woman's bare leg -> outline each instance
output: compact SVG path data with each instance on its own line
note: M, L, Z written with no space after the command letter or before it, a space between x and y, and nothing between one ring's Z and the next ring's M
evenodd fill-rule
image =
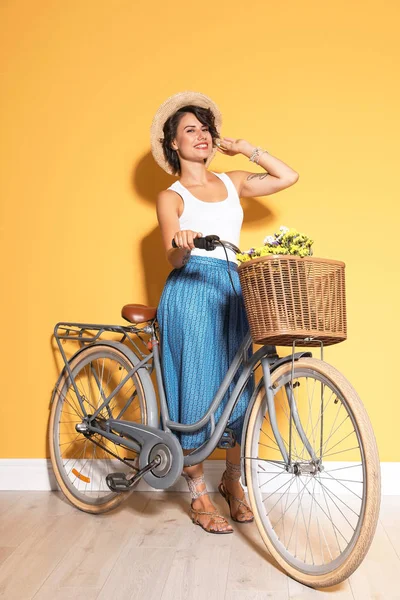
M228 448L226 451L226 458L231 462L235 464L240 464L240 453L241 447L237 442L233 448Z
M210 515L199 515L198 519L204 527L209 528L210 526L214 529L226 531L227 530L232 531L233 529L226 520L216 519L214 521ZM192 509L209 512L215 512L217 509L209 497L208 493L192 500ZM186 467L182 470L192 479L203 476L204 472L203 463L200 463L191 467ZM196 485L196 492L200 492L206 489L205 483L201 482ZM183 454L188 454L192 450L183 450Z
M253 516L252 511L233 499L231 499L231 508L232 516L239 520L250 520ZM245 496L244 491L238 478L236 481L223 477L223 484L227 491L234 496L245 501ZM237 444L233 448L226 449L227 470L229 475L229 466L228 461L234 465L240 466L240 452L241 448L239 444Z

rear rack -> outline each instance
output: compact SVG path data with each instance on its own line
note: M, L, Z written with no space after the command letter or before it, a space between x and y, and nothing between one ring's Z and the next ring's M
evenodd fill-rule
M152 352L147 344L153 333L157 333L154 321L147 323L140 327L133 325L126 326L120 325L96 324L65 322L60 322L55 325L54 330L54 336L56 340L60 351L66 364L68 360L62 346L67 341L74 341L78 342L81 348L95 343L100 340L112 339L121 343L127 342L127 346L131 348L141 361L144 357L151 358ZM144 364L151 374L153 368L153 361L150 360ZM116 333L121 335L120 339L110 338L106 338L109 333ZM136 341L132 337L136 336Z

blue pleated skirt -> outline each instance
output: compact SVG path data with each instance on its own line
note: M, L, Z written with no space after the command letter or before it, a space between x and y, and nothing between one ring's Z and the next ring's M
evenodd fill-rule
M172 270L166 281L157 310L157 316L160 332L161 363L170 418L180 423L191 424L201 419L209 407L239 347L249 330L236 264L230 260L230 273L239 298L234 294L228 273L228 263L224 260L211 257L192 255L184 267ZM245 412L254 389L254 375L249 380L227 424L235 432L238 443L242 442L242 429ZM210 423L198 430L190 433L174 432L184 449L197 448L210 436ZM217 423L241 373L242 367L237 373L215 414ZM247 356L253 354L251 345Z

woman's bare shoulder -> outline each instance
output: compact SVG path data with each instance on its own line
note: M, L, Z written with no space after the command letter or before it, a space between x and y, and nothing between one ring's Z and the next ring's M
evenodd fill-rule
M181 200L181 196L175 191L171 189L166 189L158 192L157 199L157 203L161 203L162 204L166 203L170 204L175 201L177 204Z
M183 211L183 200L180 194L170 189L166 189L159 192L157 196L157 209L159 213L163 213L166 211L172 211L177 214L178 217L180 217Z

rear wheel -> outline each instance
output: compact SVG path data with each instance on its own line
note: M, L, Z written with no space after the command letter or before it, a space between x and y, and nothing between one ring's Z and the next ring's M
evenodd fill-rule
M118 445L97 434L85 434L78 432L75 426L83 422L84 415L70 378L67 373L60 383L55 395L50 416L49 437L51 461L58 484L70 502L81 510L92 513L101 513L111 510L127 498L130 492L112 492L107 485L106 478L109 473L120 471L132 472L130 465L138 466L138 455L123 445ZM110 346L97 344L84 350L72 360L70 364L75 382L82 399L87 413L92 414L122 381L134 366L123 351ZM107 405L102 409L97 418L99 426L107 419L120 419L143 424L147 424L147 417L145 397L140 377L137 372L129 378Z
M303 358L295 362L293 384L291 388L291 363L284 364L271 374L277 421L282 440L291 461L284 460L276 442L267 408L265 388L261 386L250 416L246 437L245 456L245 468L249 497L259 531L271 554L290 576L307 585L315 587L332 586L349 577L362 561L371 543L377 524L380 501L380 462L371 423L359 397L348 381L333 367L322 361L310 358ZM289 404L292 389L298 413L298 428L290 417Z

